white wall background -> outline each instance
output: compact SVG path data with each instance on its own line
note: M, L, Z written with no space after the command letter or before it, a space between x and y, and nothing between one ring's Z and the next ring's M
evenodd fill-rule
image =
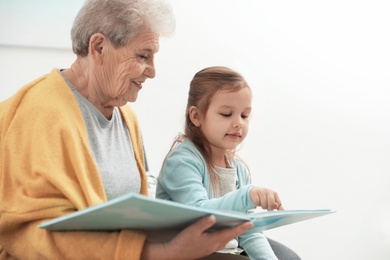
M350 0L310 1L255 1L193 0L189 1L171 0L177 19L177 29L174 37L161 39L160 51L156 58L157 77L146 83L134 106L140 118L151 170L157 176L160 165L176 134L182 130L188 86L193 74L206 66L223 65L236 69L246 77L254 92L254 109L250 133L240 153L250 167L256 184L271 187L278 191L286 209L330 208L337 210L335 214L267 231L267 235L289 246L299 253L304 260L354 259L359 260L373 259L384 260L390 259L390 75L389 3L385 0L355 1ZM0 0L0 99L6 99L21 86L55 67L67 68L75 58L70 49L69 32L73 18L83 1L18 0L12 1Z

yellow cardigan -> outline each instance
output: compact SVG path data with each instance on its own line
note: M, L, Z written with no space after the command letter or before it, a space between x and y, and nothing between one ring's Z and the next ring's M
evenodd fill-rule
M25 86L12 97L0 103L0 259L139 259L146 237L143 232L128 230L117 232L50 232L37 227L41 222L101 203L107 200L101 179L89 147L87 133L83 118L73 94L57 69L53 69L50 73ZM141 174L141 194L147 195L147 184L144 166L143 150L139 126L135 115L128 105L119 109L128 126L138 168Z

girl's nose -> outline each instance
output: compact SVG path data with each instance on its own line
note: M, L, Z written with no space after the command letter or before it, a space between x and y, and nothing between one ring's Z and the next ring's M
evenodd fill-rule
M242 120L236 120L238 121L234 122L233 126L235 127L233 128L239 128L239 129L243 127L243 125Z

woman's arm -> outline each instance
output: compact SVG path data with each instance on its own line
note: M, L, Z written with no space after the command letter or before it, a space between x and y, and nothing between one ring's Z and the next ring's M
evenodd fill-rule
M254 225L250 222L246 222L234 227L214 232L204 232L214 225L216 220L214 216L209 216L201 219L197 222L186 228L168 243L153 243L147 242L145 243L141 259L150 260L158 259L163 260L190 259L197 259L208 255L223 248L227 243L227 242L243 233L249 228Z

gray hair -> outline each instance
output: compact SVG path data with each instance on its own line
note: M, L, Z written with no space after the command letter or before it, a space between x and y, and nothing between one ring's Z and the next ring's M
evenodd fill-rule
M87 56L90 37L95 33L101 33L108 37L110 41L115 47L119 47L123 46L136 36L139 30L143 28L148 28L159 35L166 36L172 34L175 29L175 19L170 4L163 0L85 0L84 4L79 11L74 21L71 31L71 35L73 52L77 55L83 56Z

